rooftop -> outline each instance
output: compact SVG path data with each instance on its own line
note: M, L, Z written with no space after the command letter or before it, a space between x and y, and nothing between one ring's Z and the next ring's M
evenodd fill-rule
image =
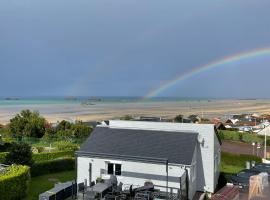
M97 127L83 145L77 153L79 155L85 154L98 157L106 157L119 158L135 160L141 160L150 161L175 163L176 164L190 165L192 161L193 155L197 142L198 133L192 132L177 132L169 131L147 130L123 129L104 127Z

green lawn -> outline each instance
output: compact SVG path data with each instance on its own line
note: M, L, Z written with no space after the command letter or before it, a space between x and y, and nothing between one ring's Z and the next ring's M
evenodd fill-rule
M29 191L27 197L23 200L37 200L40 193L42 193L54 187L54 184L58 182L63 182L73 180L75 179L75 171L66 171L64 172L56 173L48 175L41 176L32 178L31 179Z
M243 132L245 133L241 133L237 131L220 130L219 133L220 138L223 140L235 141L239 141L247 143L257 142L262 143L264 143L264 136L258 135L253 133L249 133ZM268 135L267 140L267 144L269 147L270 143L270 138Z

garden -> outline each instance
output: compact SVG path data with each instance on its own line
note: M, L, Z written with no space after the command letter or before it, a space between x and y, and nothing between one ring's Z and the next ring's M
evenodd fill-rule
M90 135L92 128L83 124L82 122L78 121L74 123L62 121L55 125L50 124L37 112L32 112L26 109L12 119L11 119L9 124L0 128L0 162L2 167L0 167L0 199L6 200L27 199L37 199L39 193L43 192L49 189L57 182L71 180L75 178L74 174L75 162L74 154L84 140ZM37 185L36 183L43 181Z

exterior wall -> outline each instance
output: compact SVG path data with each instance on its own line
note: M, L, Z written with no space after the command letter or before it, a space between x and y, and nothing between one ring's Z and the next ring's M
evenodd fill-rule
M200 140L205 142L198 145L197 152L197 158L196 162L197 170L196 168L197 175L196 179L197 185L197 191L204 191L212 193L215 191L216 186L218 178L219 171L215 173L214 164L215 160L215 156L216 150L221 147L218 143L215 145L216 142L218 142L214 129L214 125L210 124L195 124L173 123L167 123L163 122L159 123L156 122L124 121L111 120L109 128L126 128L131 129L154 130L175 131L182 132L180 131L189 132L198 132Z
M189 196L194 196L197 190L197 178L198 180L197 173L197 146L196 146L193 157L191 166L190 167L188 170L189 176Z
M265 135L270 136L270 126L265 127L263 130L262 130L258 132L258 135L263 135L267 134Z
M106 175L107 171L106 167L108 162L117 164L121 164L121 168L122 174L121 176L117 176L118 182L122 182L125 186L133 185L136 186L143 186L146 181L151 181L155 185L166 187L167 183L167 179L166 164L158 164L146 163L131 161L126 161L106 159L95 158L83 157L77 157L77 183L82 183L86 178L89 185L89 163L93 164L92 165L92 172L91 181L95 181L98 177L107 178L110 176ZM180 189L180 177L182 177L185 172L184 166L175 165L169 164L168 167L168 187L176 188ZM176 193L179 191L175 190L172 192ZM190 195L194 196L193 191ZM166 191L165 187L162 191Z
M215 135L214 146L215 151L214 152L214 170L215 174L214 179L214 185L216 186L218 183L218 179L220 174L220 170L221 156L221 149L217 136Z

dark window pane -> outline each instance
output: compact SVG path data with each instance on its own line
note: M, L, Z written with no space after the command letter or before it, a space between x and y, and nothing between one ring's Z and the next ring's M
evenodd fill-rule
M108 169L107 174L111 174L112 176L114 174L113 171L114 164L110 163L108 163Z
M115 164L115 175L121 175L121 165L119 164Z

